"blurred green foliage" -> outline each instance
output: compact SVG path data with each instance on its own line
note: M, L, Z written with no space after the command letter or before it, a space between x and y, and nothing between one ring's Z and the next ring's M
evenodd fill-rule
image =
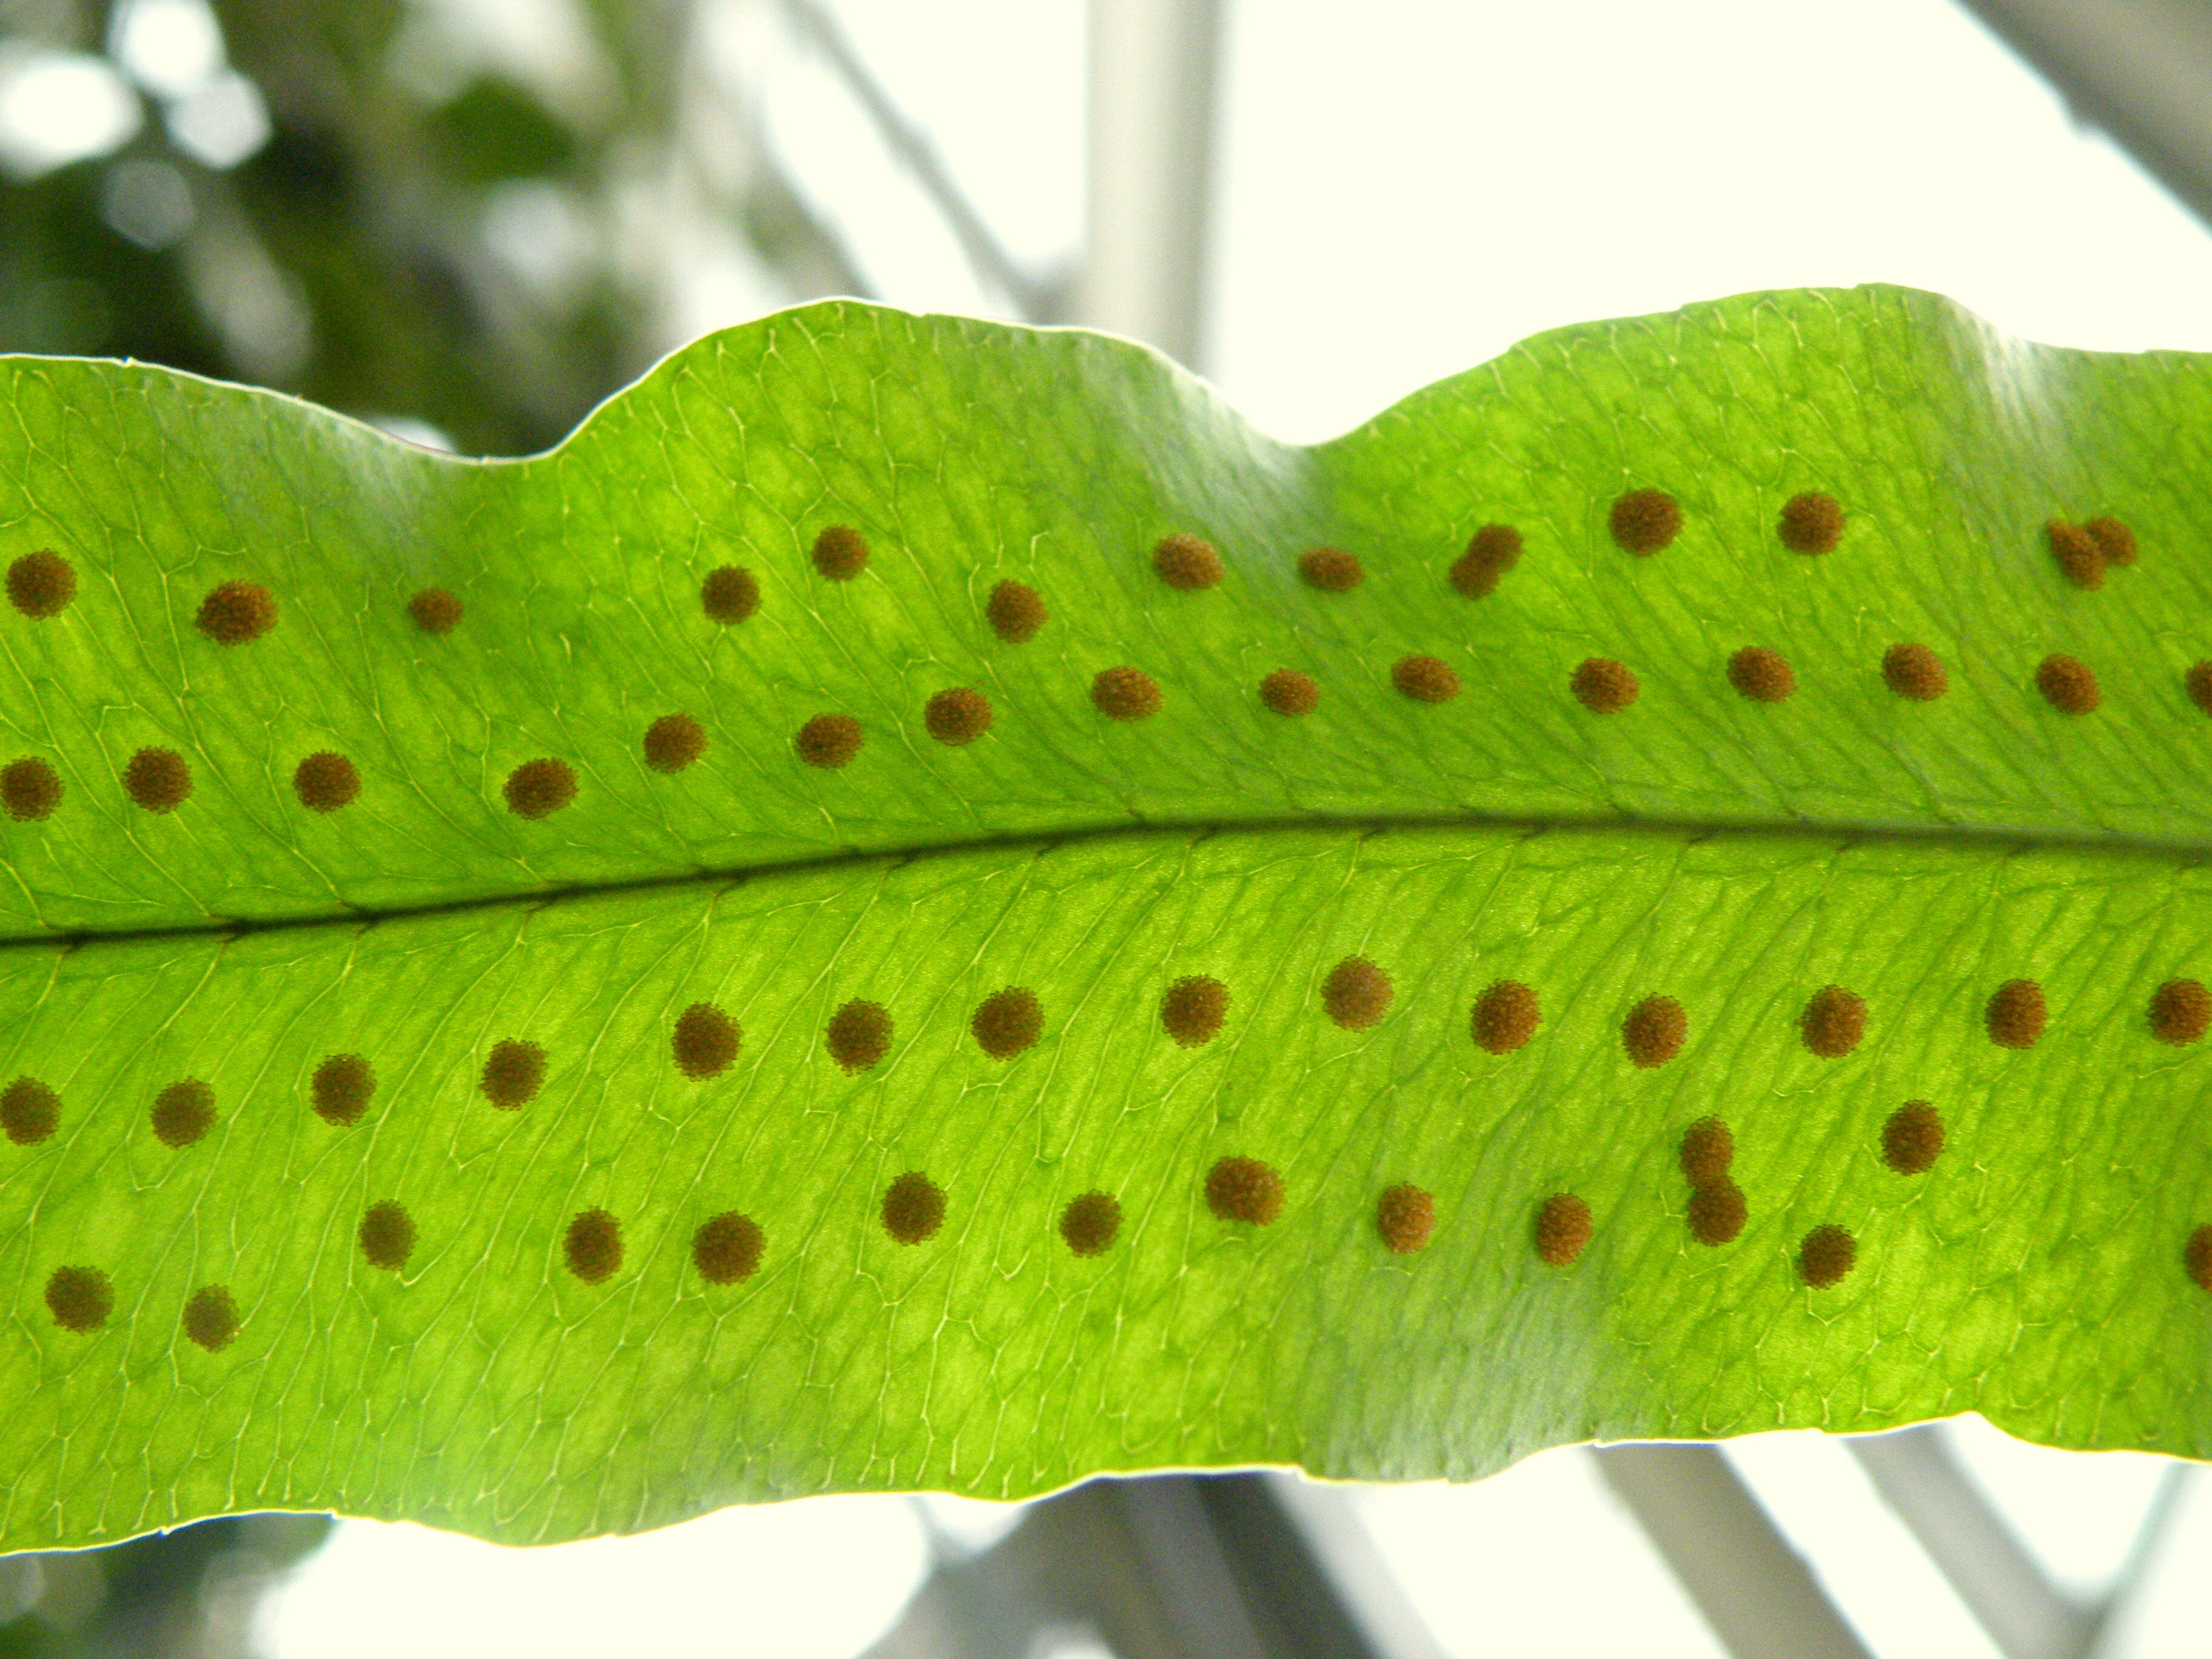
M222 1518L98 1550L0 1557L0 1659L246 1659L256 1650L251 1641L253 1606L278 1574L320 1545L333 1523L322 1516L264 1514Z
M667 274L655 251L701 94L693 0L538 0L586 33L584 85L532 84L453 32L467 6L393 0L211 0L230 64L258 88L271 119L267 142L230 167L211 167L172 136L160 95L143 93L147 119L122 149L25 181L0 179L0 350L137 357L229 380L268 384L353 414L426 421L467 453L520 453L548 447L674 343L661 323ZM768 266L790 275L791 297L857 287L842 255L753 143L731 213ZM112 40L125 0L0 0L0 44L99 53ZM189 225L172 240L126 234L112 204L122 170L152 162L189 191ZM526 180L538 219L509 217L507 248L495 246L502 194Z

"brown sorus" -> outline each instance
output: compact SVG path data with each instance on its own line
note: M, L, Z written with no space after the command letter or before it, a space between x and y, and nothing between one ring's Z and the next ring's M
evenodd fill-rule
M303 807L325 815L348 805L358 798L362 785L359 772L349 757L337 752L324 750L308 755L296 766L294 780L295 793Z
M1686 1015L1680 1004L1670 996L1653 995L1640 1000L1624 1019L1621 1030L1624 1048L1634 1064L1642 1068L1657 1067L1674 1058L1680 1051L1686 1034Z
M10 1142L18 1146L37 1145L51 1137L58 1125L60 1102L56 1091L40 1080L26 1076L17 1078L0 1092L0 1129Z
M986 617L995 635L1005 643L1022 644L1036 635L1048 617L1045 602L1036 589L1014 580L1001 580L994 586L986 604Z
M721 1074L734 1062L743 1038L738 1024L718 1006L709 1001L699 1001L688 1006L675 1020L672 1036L672 1055L679 1072L690 1079L702 1080Z
M897 1177L886 1189L881 1203L881 1223L891 1239L902 1245L916 1245L926 1242L939 1231L945 1217L946 1200L944 1191L923 1172L910 1171Z
M960 746L972 742L989 730L994 719L993 707L984 695L969 687L957 686L939 691L930 698L925 707L925 725L931 736L944 745Z
M825 1029L825 1047L833 1060L848 1075L872 1068L887 1055L895 1024L886 1008L872 1001L856 1000L843 1004L832 1016Z
M1059 1231L1068 1249L1079 1257L1096 1257L1109 1249L1117 1237L1122 1221L1122 1209L1114 1194L1095 1190L1079 1194L1064 1207L1059 1221Z
M38 620L48 619L62 611L74 599L77 586L75 571L68 561L47 549L27 554L10 563L5 583L10 601L25 617Z
M654 720L647 729L641 744L647 766L665 775L681 772L701 758L708 744L704 726L689 714L678 712L665 715Z
M804 724L793 739L795 751L805 763L823 769L840 769L848 763L861 749L865 734L859 720L843 714L826 713L813 716Z
M372 1267L396 1273L404 1267L416 1243L417 1233L414 1220L404 1204L390 1200L375 1202L365 1211L358 1231L358 1242L364 1256Z
M2081 528L2095 544L2108 565L2128 566L2136 562L2138 552L2136 539L2130 527L2116 518L2102 515L2086 520Z
M2076 587L2091 592L2101 588L2106 560L2098 543L2083 529L2056 518L2045 524L2045 536L2051 552L2062 574Z
M2037 689L2056 710L2069 715L2080 715L2093 711L2100 705L2100 693L2094 672L2077 659L2060 653L2046 656L2037 668L2034 678Z
M1156 682L1133 666L1121 665L1103 670L1094 678L1091 695L1095 706L1102 714L1117 720L1132 721L1146 718L1156 713L1161 705L1161 692Z
M1220 1158L1210 1168L1205 1182L1205 1198L1211 1212L1223 1221L1267 1226L1279 1217L1285 1198L1283 1177L1268 1164L1250 1157L1231 1156Z
M201 1288L188 1299L182 1316L182 1325L187 1338L207 1352L217 1352L227 1347L238 1334L240 1320L234 1299L227 1286L214 1285Z
M357 1054L338 1054L325 1058L312 1074L310 1089L313 1107L317 1115L335 1126L349 1126L359 1121L365 1113L376 1089L376 1077L369 1060Z
M2200 1225L2192 1231L2184 1248L2184 1266L2191 1279L2208 1293L2212 1293L2212 1225Z
M1157 544L1153 555L1153 568L1160 580L1173 589L1194 592L1218 586L1224 574L1223 564L1212 545L1196 537L1181 533L1166 536Z
M1319 694L1316 681L1303 672L1288 669L1279 669L1266 675L1259 684L1259 694L1264 705L1274 713L1287 717L1298 717L1312 713L1318 704Z
M88 1334L103 1326L113 1310L113 1290L106 1273L97 1268L67 1265L56 1270L48 1279L44 1296L52 1318L62 1328L77 1334Z
M1733 688L1747 700L1772 703L1787 700L1795 690L1795 675L1790 665L1778 653L1765 647L1749 645L1734 653L1728 662L1727 675Z
M1322 986L1322 1000L1329 1019L1347 1030L1364 1030L1378 1023L1389 1008L1395 991L1391 978L1367 957L1355 955L1343 959L1330 970Z
M744 568L725 565L712 571L703 579L700 592L702 607L709 620L726 626L744 623L757 611L760 602L760 590L757 579Z
M63 795L64 785L52 766L41 758L27 756L0 768L0 801L11 818L18 822L42 821L50 816Z
M172 811L192 793L193 783L189 766L175 750L159 747L147 747L136 751L126 764L122 777L125 789L137 805L156 814Z
M1462 687L1459 675L1443 661L1432 656L1415 654L1402 658L1392 665L1391 677L1395 689L1408 698L1431 704L1446 702L1457 696Z
M1664 549L1677 537L1683 525L1679 503L1671 496L1653 488L1631 491L1616 499L1610 510L1608 523L1613 539L1622 550L1638 556L1649 556Z
M1795 495L1784 504L1777 526L1777 535L1788 550L1804 555L1819 555L1832 551L1838 543L1844 528L1844 514L1835 497L1824 492L1808 491Z
M1419 1252L1428 1244L1434 1225L1434 1199L1429 1192L1413 1183L1399 1183L1386 1188L1378 1199L1376 1218L1377 1231L1387 1248L1395 1254L1408 1255Z
M1932 701L1943 696L1948 689L1948 675L1941 659L1926 645L1909 642L1893 645L1884 653L1881 671L1885 684L1895 695L1916 701Z
M1849 1231L1838 1225L1826 1224L1811 1230L1804 1237L1798 1252L1798 1269L1807 1285L1818 1290L1833 1287L1853 1270L1856 1255L1856 1240Z
M1626 709L1636 701L1641 689L1634 673L1618 660L1603 658L1589 658L1577 665L1570 685L1573 695L1586 708L1597 714L1609 714Z
M503 786L503 797L511 812L527 820L540 820L571 804L578 793L578 779L567 762L555 757L540 757L522 763L511 772Z
M1679 1165L1686 1180L1693 1187L1719 1180L1729 1173L1734 1153L1733 1134L1725 1122L1717 1117L1709 1116L1691 1125L1684 1133L1678 1149Z
M1692 1186L1688 1202L1686 1223L1692 1237L1702 1244L1717 1249L1738 1238L1747 1219L1747 1202L1739 1186L1725 1175Z
M587 1285L603 1283L620 1268L624 1253L619 1222L610 1212L599 1206L578 1212L570 1220L563 1237L563 1254L568 1270Z
M188 1078L163 1088L156 1097L149 1115L155 1137L172 1150L180 1150L202 1139L216 1121L215 1098L211 1088L201 1079Z
M1164 995L1159 1012L1164 1030L1182 1047L1197 1047L1210 1042L1221 1030L1231 1000L1227 988L1219 980L1206 975L1189 975L1176 980Z
M1001 1060L1014 1057L1035 1044L1042 1035L1042 1007L1035 994L1026 988L1009 987L988 997L979 1005L971 1018L971 1034L980 1048L989 1056Z
M1945 1137L1941 1115L1928 1101L1911 1101L1899 1107L1885 1122L1882 1135L1882 1155L1885 1164L1899 1176L1921 1175L1932 1166L1943 1151Z
M1863 1038L1868 1011L1863 998L1844 988L1830 984L1814 994L1800 1017L1800 1031L1806 1048L1822 1058L1838 1058L1851 1053Z
M1533 1243L1538 1257L1549 1267L1565 1267L1576 1261L1591 1240L1594 1231L1592 1214L1587 1202L1577 1194L1562 1193L1547 1197L1538 1207L1533 1223Z
M726 1212L710 1218L696 1230L692 1243L693 1261L702 1277L713 1285L741 1283L757 1271L765 1245L762 1229L749 1217L738 1212Z
M1358 558L1352 553L1331 547L1316 547L1299 556L1298 568L1302 580L1309 586L1320 591L1334 593L1347 592L1358 586L1364 579L1364 569Z
M274 596L267 587L254 583L235 580L220 584L204 599L196 617L196 627L208 638L223 646L234 646L256 640L275 626L278 608Z
M2185 691L2190 701L2203 713L2212 716L2212 659L2197 663L2185 672L2183 678Z
M405 608L410 617L422 631L437 636L447 635L458 625L464 613L463 603L454 595L444 588L431 587L418 591L407 600Z
M1474 1041L1490 1054L1501 1055L1517 1050L1530 1039L1540 1021L1540 1010L1534 992L1524 983L1510 980L1493 982L1478 997L1471 1010L1470 1030Z
M2040 987L2032 980L2014 979L2003 982L1991 996L1985 1008L1985 1026L1990 1040L1998 1046L2025 1050L2035 1044L2045 1029L2047 1010Z
M1522 538L1517 529L1509 525L1490 524L1479 529L1450 568L1449 579L1455 590L1469 600L1486 597L1496 589L1503 575L1513 569L1522 552Z
M858 577L867 565L869 551L867 541L858 531L847 525L831 525L819 532L811 550L811 560L817 572L827 580L847 582Z
M544 1080L546 1064L544 1049L536 1042L517 1040L504 1040L494 1044L480 1077L480 1089L491 1105L501 1110L517 1110L536 1097Z
M2160 1041L2179 1047L2201 1040L2212 1021L2212 994L2201 981L2179 978L2162 984L2154 994L2149 1003L2148 1021L2152 1035Z

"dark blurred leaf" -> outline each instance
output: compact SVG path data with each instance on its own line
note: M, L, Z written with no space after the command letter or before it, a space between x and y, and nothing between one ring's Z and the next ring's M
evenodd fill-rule
M111 229L100 216L101 188L110 163L83 161L31 183L0 187L0 351L132 356L200 373L222 375L228 367L218 342L181 281L175 254L143 250Z
M0 1601L13 1609L29 1595L31 1607L0 1627L0 1659L242 1659L254 1651L245 1640L251 1606L283 1571L321 1546L333 1523L326 1515L258 1514L213 1520L100 1549L12 1557L0 1561Z
M456 183L487 185L507 179L538 177L565 170L574 164L579 149L573 134L554 119L526 89L501 76L479 76L458 98L432 116L428 129L445 173Z

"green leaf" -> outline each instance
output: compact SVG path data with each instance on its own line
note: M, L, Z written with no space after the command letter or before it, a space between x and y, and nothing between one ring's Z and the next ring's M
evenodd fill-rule
M2212 415L2205 358L2095 356L2006 341L1933 295L1879 288L1759 295L1545 335L1316 449L1271 444L1159 357L1115 339L821 304L679 352L550 455L507 464L432 456L298 403L131 364L1 359L0 557L66 559L75 596L54 614L1 613L9 809L54 804L1 827L0 1094L0 1254L14 1315L0 1346L5 1545L81 1544L227 1510L329 1507L528 1541L656 1525L725 1503L827 1490L926 1486L1014 1498L1105 1469L1267 1461L1347 1478L1470 1477L1578 1437L1881 1428L1967 1408L2054 1445L2212 1451L2212 1277L2206 1044L2187 1040L2212 957L2206 778L2212 576L2193 526ZM1685 1132L1724 1121L1746 1220L1726 1243L1727 1190L1692 1200ZM2141 557L2063 571L2046 523L2127 523ZM1680 533L1647 556L1616 544L1613 504L1644 489L1674 498ZM1804 491L1842 504L1833 550L1792 551L1778 516ZM1179 589L1155 569L1170 535L1218 549L1218 584ZM1636 701L1598 713L1571 689L1589 658L1632 670ZM991 595L1009 581L1041 595L1047 620L1018 643L994 629ZM1911 642L1942 660L1943 696L1893 691L1884 653ZM1793 695L1759 702L1730 681L1741 647L1786 659ZM954 744L924 710L952 687L988 702L988 730ZM2068 714L2038 684L2052 653L2094 673L2098 707ZM1147 676L1157 711L1109 719L1095 677ZM1354 554L1365 578L1341 592L1300 578L1313 548ZM832 526L866 540L866 568L833 580L816 556ZM1318 706L1279 714L1261 690L1279 669L1309 676ZM1486 992L1526 986L1540 1018L1520 1046ZM650 729L681 714L706 746L679 770ZM1519 560L1460 561L1490 524L1518 528ZM447 633L410 617L426 588L460 601ZM857 752L818 741L821 714L857 722Z

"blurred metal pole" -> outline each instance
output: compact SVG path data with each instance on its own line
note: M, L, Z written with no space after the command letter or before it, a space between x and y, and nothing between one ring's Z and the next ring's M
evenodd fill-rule
M2166 1466L2120 1570L2096 1614L2084 1653L2091 1657L2109 1652L2130 1640L2129 1622L2151 1577L2192 1476L2192 1466L2177 1459Z
M1364 1522L1355 1510L1352 1491L1343 1486L1310 1481L1288 1472L1265 1476L1267 1488L1322 1565L1339 1604L1376 1652L1396 1659L1448 1659L1444 1651L1419 1613Z
M1964 1473L1950 1450L1947 1430L1940 1424L1926 1424L1887 1434L1850 1437L1844 1443L1889 1507L1897 1514L2007 1659L2077 1659L2088 1652L2096 1633L2098 1618L2060 1593Z
M1062 301L1054 285L1035 278L1012 258L956 181L948 165L922 128L908 119L831 15L813 0L785 0L794 29L817 49L865 112L887 149L905 167L951 230L971 268L986 282L999 289L1029 322L1053 321Z
M1088 1627L1121 1659L1441 1659L1440 1653L1391 1583L1349 1583L1316 1540L1317 1524L1295 1518L1278 1477L1256 1473L1096 1480L1030 1506L1012 1534L974 1558L942 1563L892 1628L863 1659L1024 1659L1037 1632L1052 1626Z
M2106 131L2200 219L2212 224L2212 13L2201 0L1960 0L1963 6L2062 94L2076 119Z
M2212 1488L2203 1465L2177 1459L2169 1464L2106 1606L2091 1652L2094 1656L2142 1655L2172 1650L2172 1632L2183 1632L2183 1641L2194 1641L2212 1626L2212 1575L2203 1571L2205 1561L2212 1557Z
M1628 1443L1592 1449L1601 1474L1630 1509L1720 1642L1735 1659L1872 1659L1872 1656L1717 1446L1705 1443Z
M1201 367L1223 10L1221 0L1091 0L1087 218L1084 264L1077 288L1073 320L1149 342L1195 370Z

